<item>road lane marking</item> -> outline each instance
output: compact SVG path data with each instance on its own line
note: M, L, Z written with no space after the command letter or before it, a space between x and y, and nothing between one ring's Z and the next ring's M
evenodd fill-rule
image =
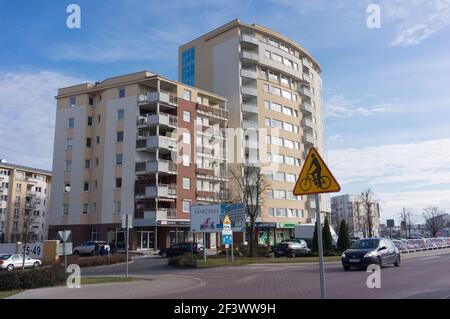
M439 255L437 256L433 256L424 258L420 258L420 260L428 260L435 259L443 257Z

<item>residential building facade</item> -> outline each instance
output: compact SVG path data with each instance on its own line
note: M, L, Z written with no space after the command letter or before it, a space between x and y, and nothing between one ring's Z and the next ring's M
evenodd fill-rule
M28 232L28 240L33 242L47 239L47 218L49 213L50 203L51 183L52 173L49 171L17 165L0 161L0 243L12 243L25 240L23 236ZM28 231L24 227L24 220L29 221Z
M375 203L371 205L370 212L368 215L367 210L367 206L363 203L363 199L362 195L347 194L343 195L331 197L331 222L337 231L342 220L346 221L351 236L362 238L367 237L369 232L368 229L368 216L370 216L372 231L372 236L378 236L380 227L380 210L379 203Z
M236 19L179 47L179 79L184 83L204 89L226 97L230 111L229 128L241 129L240 133L228 134L229 138L227 160L230 166L240 162L258 165L269 181L269 187L264 197L258 222L260 243L270 244L293 236L295 225L306 222L315 222L316 210L314 196L294 196L292 192L301 167L309 150L314 145L325 159L326 157L323 114L322 109L322 91L321 68L315 59L301 46L283 35L256 24L248 25ZM321 212L329 212L328 195L321 195Z
M147 71L114 77L94 84L86 83L58 90L53 166L54 175L49 236L54 239L58 230L72 229L74 245L90 240L105 240L116 243L119 248L124 247L124 231L121 227L122 215L133 214L133 226L130 238L131 249L162 249L175 243L193 239L189 231L190 221L190 206L199 203L217 203L226 196L227 180L224 174L226 138L218 133L226 127L228 114L226 99L216 95L162 77ZM208 238L214 247L215 240Z

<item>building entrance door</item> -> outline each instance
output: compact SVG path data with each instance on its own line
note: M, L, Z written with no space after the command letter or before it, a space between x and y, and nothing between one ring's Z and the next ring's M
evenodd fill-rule
M154 247L154 232L152 231L143 231L141 232L140 241L140 249L142 250L146 250L153 249Z

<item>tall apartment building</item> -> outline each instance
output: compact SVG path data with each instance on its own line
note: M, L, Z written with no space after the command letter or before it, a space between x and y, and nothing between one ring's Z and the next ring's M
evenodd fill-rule
M346 194L343 195L331 197L331 222L335 229L339 229L339 226L343 218L346 222L350 232L353 237L363 238L368 236L368 220L367 207L363 203L363 199L362 195ZM370 213L371 219L373 236L378 236L380 224L380 211L379 204L377 203L373 205L372 204Z
M228 114L225 98L162 77L147 71L110 78L94 84L87 83L58 89L53 166L54 177L49 236L54 239L58 230L72 229L74 245L79 244L87 240L102 240L115 241L119 248L124 246L124 234L121 224L122 215L131 213L134 217L130 243L133 249L160 249L189 239L190 206L194 204L219 202L226 196L227 180L224 175L226 138L221 133L226 126ZM212 247L215 243L214 238L210 238Z
M238 161L253 163L259 165L270 181L270 188L263 203L261 215L256 225L261 227L260 238L269 238L271 243L293 235L293 230L298 223L307 222L315 222L315 202L313 196L295 197L292 192L301 167L309 150L314 145L325 158L324 124L321 97L322 91L321 68L317 61L301 46L283 35L256 24L248 25L236 19L179 47L179 79L184 83L204 89L227 97L230 113L229 128L241 128L244 132L241 136L234 151L236 158L228 159L229 165ZM326 211L329 206L328 198L325 194L321 199L321 210ZM263 163L276 163L277 168L273 169ZM257 129L260 134L252 134Z
M49 171L12 164L0 161L0 242L5 243L11 243L23 241L23 236L26 232L24 228L24 218L32 223L28 228L28 238L32 241L41 241L47 239L47 225L46 220L48 216L50 205L49 201L51 189L51 181L52 173Z

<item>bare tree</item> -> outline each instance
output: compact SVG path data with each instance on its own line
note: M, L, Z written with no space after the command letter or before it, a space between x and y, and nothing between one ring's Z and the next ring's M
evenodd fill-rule
M445 211L436 206L429 206L423 209L423 216L425 220L425 229L430 232L431 236L432 237L436 237L437 233L444 228L445 224L444 216L445 212Z
M252 258L256 256L256 240L255 223L257 218L260 213L263 200L263 195L267 189L268 185L268 181L262 173L260 167L249 164L237 164L229 170L231 179L230 184L234 182L236 187L230 191L230 198L232 202L239 202L245 204L246 214L249 220L249 254Z
M378 201L375 198L374 194L370 188L369 188L361 194L362 196L362 204L365 210L366 218L365 217L365 222L367 225L367 237L372 238L373 236L373 224L374 220L373 211L372 207L376 205L377 205Z
M405 207L403 207L401 212L399 214L401 221L404 222L404 223L406 227L406 234L407 238L410 238L411 236L411 229L414 224L415 220L415 214Z
M24 250L23 258L22 263L22 270L24 273L25 269L26 249L28 244L30 240L34 234L34 231L30 228L35 220L37 216L34 215L35 208L36 208L40 201L40 200L35 193L27 194L26 200L25 207L23 215L23 220L21 236L21 240L23 244Z

